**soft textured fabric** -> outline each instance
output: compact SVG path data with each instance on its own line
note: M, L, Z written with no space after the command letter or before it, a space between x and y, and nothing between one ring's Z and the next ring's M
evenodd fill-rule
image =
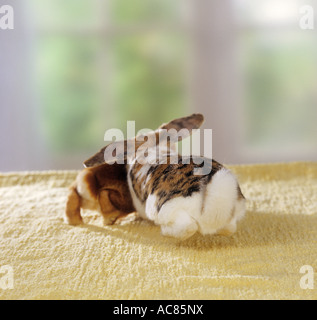
M0 288L0 299L317 299L317 163L289 163L256 165L229 166L239 179L242 191L247 199L247 213L245 219L239 223L237 233L228 238L223 236L202 236L198 234L183 242L162 236L159 227L145 221L129 219L122 225L104 226L98 212L84 211L84 226L75 227L65 224L63 218L68 186L76 176L76 171L32 172L10 173L0 175L0 266L12 267L14 277L12 290ZM304 265L312 266L315 272L315 284L313 289L302 289L299 282L304 275L299 270ZM5 276L4 270L0 278Z

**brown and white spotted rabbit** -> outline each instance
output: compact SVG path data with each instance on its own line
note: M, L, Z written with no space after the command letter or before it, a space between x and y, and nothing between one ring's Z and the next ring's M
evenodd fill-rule
M147 141L143 135L124 142L124 149L122 149L122 142L115 142L102 149L96 154L85 162L85 166L92 166L110 160L109 155L113 156L113 150L124 150L124 158L127 162L127 173L128 183L134 206L140 216L144 219L148 219L161 226L161 230L163 235L184 239L188 238L198 231L203 235L212 234L219 234L230 235L236 231L236 224L245 215L245 199L241 191L236 178L229 170L216 161L208 158L190 156L186 158L180 156L176 151L174 145L177 141L191 134L193 129L200 128L204 117L200 114L193 115L175 120L163 125L155 131L147 135ZM136 153L126 151L129 143L135 144ZM172 131L179 133L183 131L182 135L167 135ZM169 141L165 138L169 136Z

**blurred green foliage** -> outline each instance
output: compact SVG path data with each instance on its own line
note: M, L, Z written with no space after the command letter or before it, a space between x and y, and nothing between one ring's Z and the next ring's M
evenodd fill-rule
M313 143L317 133L316 116L317 84L316 80L317 60L317 46L312 34L305 34L301 31L292 30L287 32L283 29L279 32L249 32L244 35L243 53L245 76L246 97L245 106L246 140L251 145L275 147L281 145L295 146L302 145L305 141L308 145Z
M119 128L126 134L126 120L136 120L136 130L144 128L154 129L163 122L188 113L187 96L187 79L189 43L186 33L180 28L184 9L182 0L40 0L31 0L38 33L36 47L37 86L39 90L42 133L54 152L67 153L84 150L93 150L102 146L104 133L108 128ZM317 48L314 34L288 27L275 29L267 26L253 26L251 22L249 26L240 30L239 44L241 49L243 94L245 98L242 118L245 142L249 146L276 148L287 143L291 147L304 142L314 146L317 133L316 118L317 84L316 74L317 66ZM239 15L246 21L249 6L241 3Z
M182 13L181 7L183 0L135 0L131 1L123 0L110 0L110 5L109 6L112 18L115 22L119 24L132 23L153 23L153 21L160 22L174 21L180 18L180 16Z
M179 15L178 1L136 1L130 2L118 0L111 1L107 7L99 6L104 2L96 1L66 1L47 0L34 2L33 10L36 14L39 33L36 50L37 76L41 108L41 121L42 131L54 152L66 153L89 149L93 150L97 147L103 145L103 138L105 130L116 127L126 132L126 120L136 120L136 129L149 128L153 129L163 122L186 113L186 36L178 31L160 29L166 21ZM116 27L125 25L124 31L116 32ZM135 32L130 24L141 26Z
M40 97L41 109L41 122L42 130L47 137L52 148L60 151L65 150L73 151L87 146L92 143L96 147L92 138L96 135L96 128L100 125L98 117L99 112L100 96L97 85L97 66L95 66L95 58L99 46L97 41L93 39L88 39L85 41L61 36L59 37L45 37L40 41L38 55L38 77L39 81L38 85Z
M136 36L121 37L113 40L111 51L113 64L116 67L111 84L111 91L114 95L117 118L127 120L137 120L136 127L138 130L144 128L155 129L161 122L165 122L186 112L185 85L186 74L185 73L185 62L178 58L180 57L184 59L184 40L177 35L163 35L159 33L150 33Z

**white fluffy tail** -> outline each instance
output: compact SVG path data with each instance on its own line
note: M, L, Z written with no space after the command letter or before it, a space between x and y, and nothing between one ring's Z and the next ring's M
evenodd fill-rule
M235 177L228 169L222 168L212 178L206 189L202 214L199 220L200 233L205 234L213 234L219 232L227 234L235 232L236 228L236 221L240 219L244 214L244 199L238 199L238 184Z

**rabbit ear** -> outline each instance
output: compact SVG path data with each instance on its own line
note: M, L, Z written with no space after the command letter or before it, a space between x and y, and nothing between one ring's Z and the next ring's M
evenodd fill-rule
M173 120L168 123L162 125L158 128L157 132L159 132L163 140L168 136L171 142L176 143L174 142L180 141L188 137L192 134L192 131L197 129L201 126L204 121L204 115L196 113L186 117L180 118Z
M104 156L104 150L107 148L105 147L101 149L100 149L96 154L92 156L88 159L83 162L84 167L94 167L99 165L105 163Z
M204 121L204 118L202 114L197 113L189 116L176 119L173 120L168 123L164 124L163 124L158 128L161 129L167 129L165 130L176 129L174 130L179 131L182 129L187 129L190 131L196 129L197 129L201 126Z
M124 164L127 159L127 141L117 141L119 142L114 142L109 144L101 149L94 155L88 159L83 162L85 163L83 163L85 167L93 167L104 163L113 164L113 163Z
M116 162L120 164L124 164L128 157L134 156L134 150L140 147L144 149L160 144L160 145L172 143L183 140L184 139L192 134L192 130L198 129L202 125L204 118L202 114L197 113L186 117L176 119L169 122L170 123L163 124L155 131L150 132L146 134L142 134L129 140L114 142L104 147L98 152L84 162L84 167L91 167L106 163L112 163ZM134 141L132 151L128 147L128 141ZM166 141L168 137L169 142Z

